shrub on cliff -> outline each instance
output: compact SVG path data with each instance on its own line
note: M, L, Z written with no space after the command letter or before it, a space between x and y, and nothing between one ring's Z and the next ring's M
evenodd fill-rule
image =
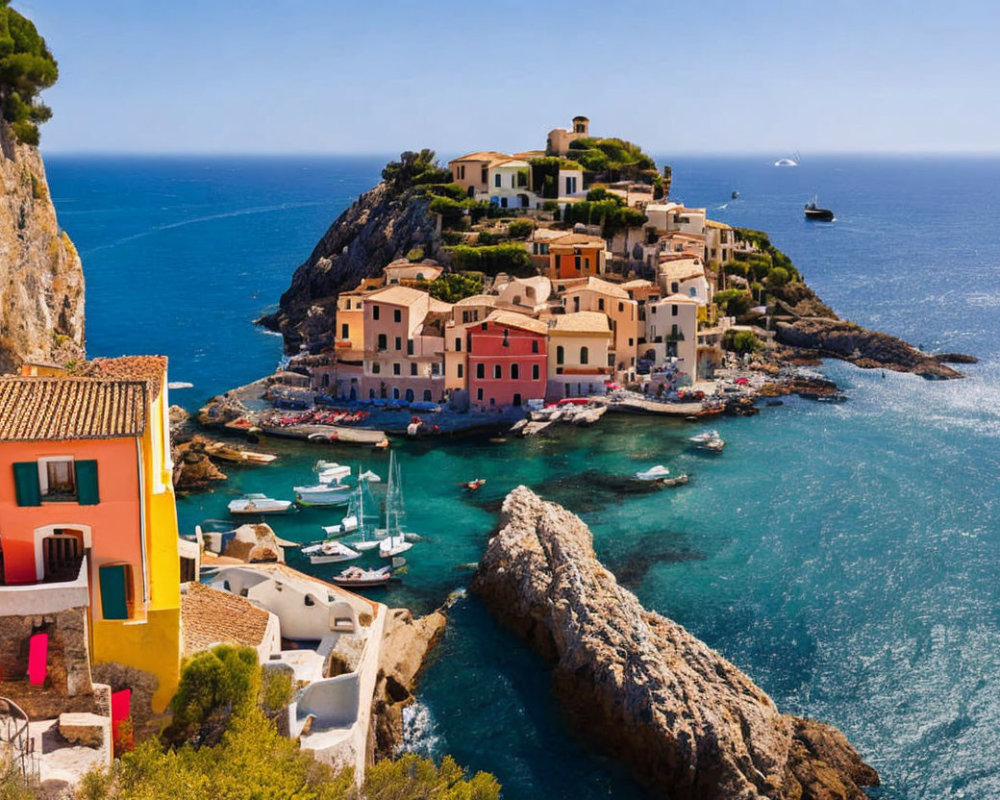
M0 109L4 118L11 126L18 139L26 144L37 145L39 140L38 124L45 122L51 117L51 110L38 99L38 92L55 84L58 77L58 65L34 24L9 6L9 0L0 0Z
M523 220L515 220L509 223L507 227L507 232L510 237L516 239L525 239L534 231L534 223L530 220L525 219Z
M563 221L571 224L578 223L589 225L601 225L603 235L609 237L622 230L643 225L647 220L646 216L636 209L625 207L620 198L610 195L604 199L593 201L583 201L569 204L565 207L562 217Z
M730 330L726 332L725 342L727 349L743 354L755 352L761 349L762 345L759 339L750 331L737 331L735 332Z
M729 289L715 293L714 301L724 314L731 316L740 316L747 313L751 307L752 299L750 294L742 290L734 289Z
M440 167L437 163L434 151L424 147L420 152L404 151L401 155L399 161L390 161L382 171L382 178L393 193L398 194L414 186L426 184L445 184L451 182L451 175L449 171Z
M446 248L451 255L453 267L462 270L480 272L490 275L495 275L502 271L520 278L536 274L530 255L523 245L510 243L476 247L465 245L458 245Z

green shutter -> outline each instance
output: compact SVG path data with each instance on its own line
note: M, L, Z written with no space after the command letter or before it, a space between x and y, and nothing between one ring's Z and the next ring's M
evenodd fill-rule
M97 460L76 460L75 466L78 495L78 501L80 505L95 505L99 503L99 494L97 464Z
M41 506L41 497L38 468L37 462L19 462L13 464L17 506Z
M103 618L107 620L119 620L128 619L127 596L127 565L108 565L99 567L99 577Z

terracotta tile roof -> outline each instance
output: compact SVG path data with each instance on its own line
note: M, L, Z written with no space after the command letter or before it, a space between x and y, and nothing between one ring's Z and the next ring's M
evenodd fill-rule
M190 582L181 596L181 616L184 652L185 657L204 650L217 643L229 643L257 647L261 645L267 632L270 614L242 597L212 588L197 582Z
M61 378L7 376L0 379L0 441L25 441L111 438L141 435L144 431L149 384L143 381L97 380L90 378L65 377Z
M568 294L571 293L584 290L590 290L621 299L629 299L628 293L618 285L609 282L595 277L589 277L574 285L567 285L565 292Z
M376 291L371 293L366 299L394 305L410 306L424 298L429 297L428 293L409 287L394 285Z
M496 151L477 151L449 161L449 164L464 161L486 161L491 162L497 160L511 158L508 154L501 153Z
M732 226L721 222L709 219L706 219L705 223L707 227L725 230L732 230Z
M627 281L621 284L621 287L625 289L630 289L645 288L654 286L653 282L643 279L632 279L634 280Z
M610 329L607 316L600 312L588 312L584 311L555 316L553 320L552 331L559 333L592 333L599 334L603 333L610 334Z
M600 246L603 248L607 248L607 243L602 237L583 234L578 234L570 233L551 242L550 249L557 248L579 246Z
M123 356L115 358L96 358L86 363L79 374L86 377L148 382L151 389L151 399L155 400L159 395L167 372L168 359L164 356Z
M498 324L517 328L538 334L544 334L548 332L548 327L545 323L522 314L515 312L498 310L493 312L486 318L485 322L494 322Z

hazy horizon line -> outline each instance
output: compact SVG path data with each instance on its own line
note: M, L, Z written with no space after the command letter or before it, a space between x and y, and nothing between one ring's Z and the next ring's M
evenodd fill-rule
M162 150L141 150L65 149L47 150L42 144L39 148L43 156L84 156L110 158L117 157L235 157L269 158L394 158L404 151L282 151ZM806 159L815 158L855 156L863 157L910 156L965 157L1000 157L1000 147L994 149L968 150L830 150L805 151ZM739 158L754 157L779 159L796 155L802 161L801 151L755 150L738 151L728 150L677 150L669 153L669 157L728 157ZM438 157L457 157L450 151L434 150ZM646 150L653 157L667 155L654 150Z

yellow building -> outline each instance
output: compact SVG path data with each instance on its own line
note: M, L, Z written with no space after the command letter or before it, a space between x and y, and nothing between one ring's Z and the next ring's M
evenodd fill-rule
M550 322L548 348L548 375L547 398L553 400L606 393L605 383L611 376L614 370L609 358L612 335L607 315L599 312L581 311L554 316Z
M164 711L178 684L181 647L178 532L170 455L166 357L129 357L91 361L73 375L60 370L41 375L29 368L24 376L0 378L0 547L3 569L0 579L0 612L35 620L61 611L72 594L72 606L86 610L90 664L113 662L146 672L158 679L151 710ZM53 660L48 666L57 675L64 667ZM54 647L49 659L61 657Z

